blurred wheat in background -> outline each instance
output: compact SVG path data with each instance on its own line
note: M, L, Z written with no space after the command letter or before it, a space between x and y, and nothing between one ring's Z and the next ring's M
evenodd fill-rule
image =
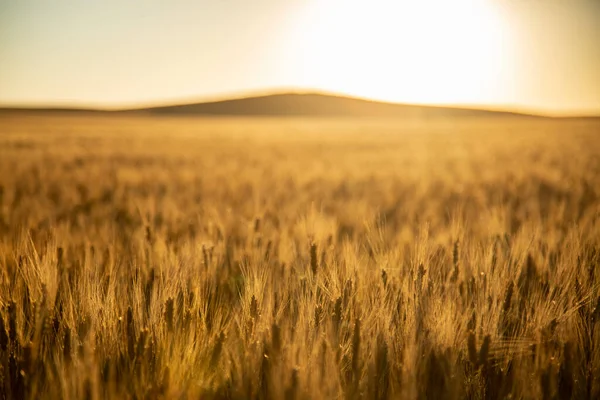
M3 116L0 140L0 397L26 399L172 398L291 399L425 398L478 399L527 398L593 399L600 397L600 124L593 120L496 119L442 120L416 124L367 120L225 119L60 116L19 118Z

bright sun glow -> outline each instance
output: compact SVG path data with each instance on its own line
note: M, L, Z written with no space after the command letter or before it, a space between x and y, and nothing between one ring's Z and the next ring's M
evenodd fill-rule
M489 0L378 0L366 1L344 0L313 0L303 11L296 22L293 34L304 50L301 62L297 64L306 86L319 88L367 97L396 101L447 103L466 103L488 99L494 90L494 77L504 72L502 63L508 59L505 48L509 39L500 14Z

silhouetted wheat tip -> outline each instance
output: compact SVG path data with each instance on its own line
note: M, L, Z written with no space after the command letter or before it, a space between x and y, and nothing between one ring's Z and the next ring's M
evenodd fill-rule
M468 336L467 343L469 360L473 366L478 366L478 358L475 333L474 332L470 332Z
M456 268L458 266L459 262L459 239L455 240L453 247L453 264Z
M170 298L166 301L165 306L164 317L166 322L168 331L171 332L174 330L174 298Z
M182 288L178 292L176 306L177 304L176 310L175 319L180 322L183 321L185 312L185 296Z
M317 255L317 247L316 243L312 243L310 247L310 264L313 275L317 273L318 264Z
M127 310L126 319L126 328L125 333L128 353L132 360L135 354L135 343L136 337L134 325L133 311L130 305Z
M476 313L475 309L472 310L471 316L467 324L467 330L470 332L474 332L476 328Z
M46 311L48 306L48 291L47 286L44 282L41 287L41 294L40 309L44 311Z
M338 297L335 302L334 306L333 317L333 324L336 335L337 335L342 319L342 298Z
M494 272L497 264L498 258L498 251L499 243L497 238L496 238L493 245L492 252L491 267L491 271Z
M26 287L23 294L21 303L21 307L24 315L24 319L26 324L30 322L32 318L32 308L34 307L34 303L31 298L31 293L29 287Z
M144 288L144 298L146 313L149 314L151 306L152 296L155 281L156 277L156 273L154 268L151 268L149 274L149 275Z
M271 249L273 244L272 240L269 240L267 243L266 248L264 253L264 257L263 257L265 261L268 261L270 258L271 253Z
M0 350L3 351L7 351L9 342L9 337L6 331L6 329L4 321L1 314L0 315Z
M66 327L65 330L64 338L63 351L63 356L66 363L68 364L71 362L72 358L72 344L71 331L69 327Z
M527 257L526 265L527 267L527 275L531 278L533 278L537 273L537 269L535 261L530 252Z
M254 232L257 233L260 231L261 223L261 222L260 218L255 218L254 223Z
M32 343L30 342L23 346L22 349L22 369L27 373L31 372L31 371L33 364L33 354Z
M326 378L327 370L327 354L328 346L326 341L322 340L321 344L319 362L320 381L321 383L325 382Z
M57 265L59 268L64 266L64 250L62 247L58 247L57 250Z
M8 305L8 318L9 324L8 331L9 339L13 344L17 343L18 338L17 325L17 312L16 303L12 300Z
M150 226L146 226L145 233L145 237L146 241L148 244L152 244L154 240L152 230Z
M253 295L252 294L250 305L250 317L254 319L258 319L259 315L259 311L258 302L255 296Z
M456 282L458 278L459 274L459 242L457 239L454 243L453 248L453 271L451 275L451 280L452 282Z
M484 340L479 353L479 364L482 365L486 365L488 360L488 357L490 349L491 339L490 335L485 335Z
M210 266L209 265L209 258L207 250L205 246L206 245L202 245L202 249L204 265L206 267Z
M417 276L417 280L419 283L418 287L422 286L422 283L426 272L423 263L420 263L418 267Z
M271 327L271 347L273 351L274 356L278 356L281 354L282 344L281 329L278 324L274 323L273 323Z
M351 279L348 279L345 284L344 287L343 295L342 300L343 308L347 310L351 296L352 296L353 284Z
M59 309L57 313L52 317L52 321L51 323L52 327L52 331L54 335L58 335L60 330L62 315L61 307L59 307Z

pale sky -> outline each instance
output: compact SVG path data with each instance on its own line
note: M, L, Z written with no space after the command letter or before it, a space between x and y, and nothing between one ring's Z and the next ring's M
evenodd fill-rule
M396 102L504 107L558 114L600 114L600 0L180 0L0 0L0 105L120 107L222 98L242 94L289 90L318 90Z

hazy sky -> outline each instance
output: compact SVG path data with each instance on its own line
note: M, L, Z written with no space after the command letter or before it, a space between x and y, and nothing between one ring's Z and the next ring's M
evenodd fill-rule
M75 105L112 107L153 103L218 98L233 94L282 89L316 89L391 101L426 103L507 106L557 113L600 113L600 0L187 0L0 0L0 103L20 105Z

